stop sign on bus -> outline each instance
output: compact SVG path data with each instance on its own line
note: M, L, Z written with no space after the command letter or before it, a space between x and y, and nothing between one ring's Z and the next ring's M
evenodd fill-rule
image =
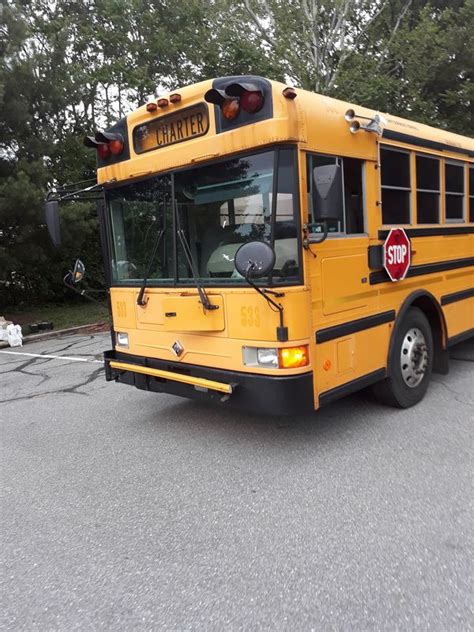
M408 236L403 228L396 228L391 229L383 245L383 261L384 267L392 281L399 281L404 279L410 266L411 260L411 245Z

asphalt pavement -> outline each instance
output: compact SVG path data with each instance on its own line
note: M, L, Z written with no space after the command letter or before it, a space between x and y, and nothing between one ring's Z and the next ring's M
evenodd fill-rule
M0 350L1 504L1 630L317 630L423 630L474 630L472 545L473 507L472 453L474 410L474 340L453 349L450 375L435 375L425 401L406 411L381 407L365 392L340 401L316 413L292 418L256 416L105 382L100 353L110 345L108 334L69 337L29 344L21 349Z

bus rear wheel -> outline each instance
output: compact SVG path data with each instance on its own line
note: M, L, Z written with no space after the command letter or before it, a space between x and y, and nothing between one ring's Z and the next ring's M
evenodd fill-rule
M428 387L431 375L433 362L433 338L430 325L425 315L420 309L413 307L407 310L400 327L396 330L388 366L388 377L373 387L375 396L381 403L400 408L408 408L416 404L423 399Z

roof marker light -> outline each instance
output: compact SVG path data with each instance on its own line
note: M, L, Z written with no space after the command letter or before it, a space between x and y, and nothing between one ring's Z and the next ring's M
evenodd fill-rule
M154 102L150 102L146 104L146 110L151 113L155 112L156 111L158 107L156 103Z
M167 107L169 103L167 98L159 98L157 102L158 107L162 108Z
M177 93L174 93L170 95L169 99L171 103L179 103L181 100L181 95Z
M293 100L296 98L297 94L293 87L288 87L284 89L282 93L284 97L289 99Z

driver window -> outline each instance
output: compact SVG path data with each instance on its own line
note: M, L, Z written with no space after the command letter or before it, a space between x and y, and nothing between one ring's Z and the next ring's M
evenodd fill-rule
M308 224L310 233L321 234L324 230L323 220L327 222L328 234L359 234L364 233L363 167L363 161L357 159L316 154L307 154L307 187L309 220ZM322 210L318 202L319 194L314 176L316 172L316 180L323 182L326 177L326 173L331 165L338 167L337 171L341 173L340 184L342 191L337 203L327 212Z

